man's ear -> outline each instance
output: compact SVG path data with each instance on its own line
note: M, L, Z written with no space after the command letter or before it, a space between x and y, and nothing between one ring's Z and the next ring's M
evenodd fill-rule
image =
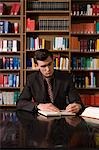
M35 64L36 69L39 70L39 65L37 64Z

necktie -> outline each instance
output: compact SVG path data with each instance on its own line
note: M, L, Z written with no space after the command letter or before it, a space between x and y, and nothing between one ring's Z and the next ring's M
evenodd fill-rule
M52 89L51 80L50 78L46 78L46 80L48 87L48 94L50 99L52 103L54 102L53 99L53 93Z

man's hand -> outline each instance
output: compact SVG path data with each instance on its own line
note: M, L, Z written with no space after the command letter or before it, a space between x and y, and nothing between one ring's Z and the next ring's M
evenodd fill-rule
M66 110L67 112L78 113L81 108L81 105L76 103L71 103L73 104L69 104L66 108Z
M40 104L36 107L39 109L45 111L54 111L59 112L60 110L51 103L47 103L45 104Z

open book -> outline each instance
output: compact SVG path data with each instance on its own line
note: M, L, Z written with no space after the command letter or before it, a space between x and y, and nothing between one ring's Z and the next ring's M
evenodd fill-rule
M83 117L87 117L99 119L99 107L90 107L92 106L85 108L85 109L81 115Z
M67 112L66 110L62 110L59 112L46 111L38 110L39 115L40 114L48 117L49 115L50 117L54 116L52 117L56 116L59 117L57 116L62 116L73 115L77 115L75 113Z

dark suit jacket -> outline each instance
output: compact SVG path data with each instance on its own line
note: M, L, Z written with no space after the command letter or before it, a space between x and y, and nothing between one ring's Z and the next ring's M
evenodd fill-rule
M27 82L22 92L18 101L17 102L17 108L19 109L30 110L30 111L34 110L35 106L40 103L48 103L49 101L47 97L48 96L46 90L45 84L44 83L44 79L42 75L39 71L37 71L28 76ZM53 92L54 94L54 105L60 109L63 109L70 103L76 102L81 104L82 105L82 109L83 111L84 107L82 103L79 95L76 89L75 88L73 83L71 74L64 71L54 70Z

